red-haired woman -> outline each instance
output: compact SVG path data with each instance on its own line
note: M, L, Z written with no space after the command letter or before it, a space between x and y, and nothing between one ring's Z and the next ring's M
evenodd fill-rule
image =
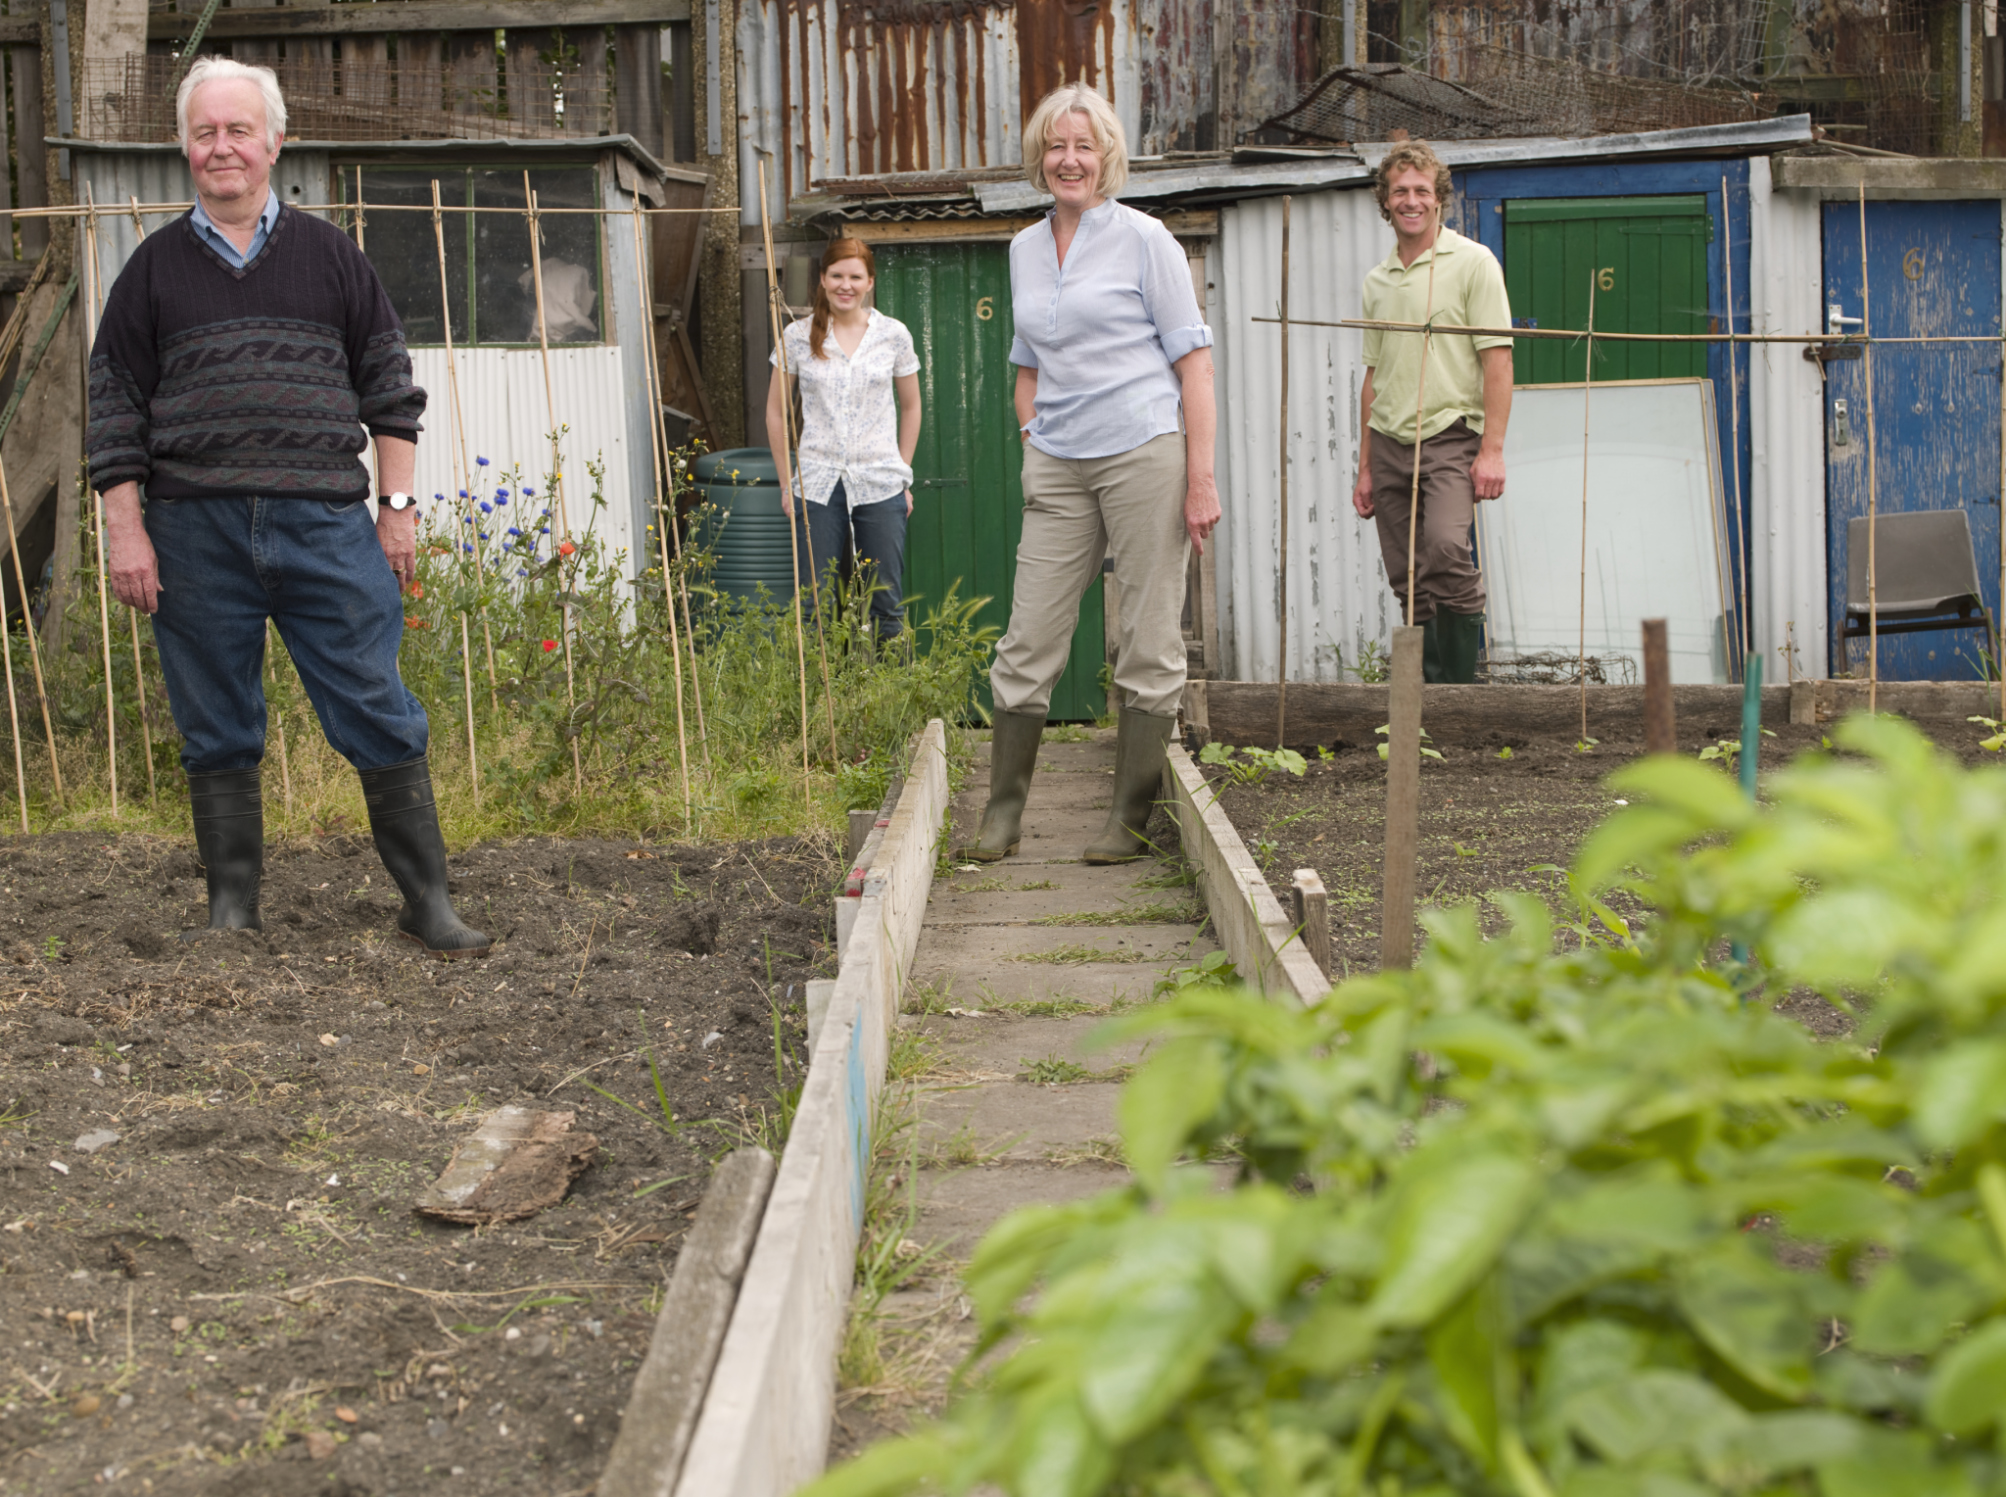
M854 552L855 570L876 572L870 611L879 637L890 638L902 632L902 573L907 520L912 508L912 460L920 429L919 363L909 329L871 306L875 267L870 246L854 239L836 239L824 253L811 317L791 323L784 331L788 373L802 394L796 475L788 474L784 442L786 402L794 392L777 376L770 383L766 426L781 480L783 510L792 518L798 499L815 575L826 576L832 564L843 570L846 549Z

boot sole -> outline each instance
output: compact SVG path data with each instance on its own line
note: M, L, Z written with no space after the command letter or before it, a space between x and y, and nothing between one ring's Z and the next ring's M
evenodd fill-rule
M417 945L428 954L445 961L485 958L492 952L492 943L477 948L445 949L432 948L426 945L422 938L401 929L398 933L400 937Z
M999 853L977 848L958 848L953 854L954 860L982 863L993 863L1018 854L1021 845L1020 841L1011 843L1003 852Z
M1144 852L1138 852L1127 854L1113 855L1083 854L1080 860L1083 864L1091 866L1109 866L1140 861L1148 855Z

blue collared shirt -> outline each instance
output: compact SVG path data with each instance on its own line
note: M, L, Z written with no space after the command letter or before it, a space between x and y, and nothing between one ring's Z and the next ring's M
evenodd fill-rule
M264 247L278 214L280 205L275 190L268 188L267 202L259 217L248 251L243 253L214 222L198 200L191 213L191 222L199 238L223 257L234 268L243 269L253 261Z
M1057 256L1052 214L1015 237L1009 249L1015 332L1010 362L1038 371L1034 419L1027 432L1030 445L1061 459L1091 459L1128 452L1161 435L1181 430L1181 383L1172 365L1193 351L1214 343L1198 306L1187 255L1163 224L1112 199L1085 212L1062 267Z

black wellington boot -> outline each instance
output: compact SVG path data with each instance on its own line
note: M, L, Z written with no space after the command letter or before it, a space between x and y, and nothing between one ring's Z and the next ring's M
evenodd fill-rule
M998 712L993 716L989 796L976 841L956 849L954 856L963 861L992 862L1017 854L1021 838L1021 818L1026 803L1047 714Z
M446 853L438 822L427 760L421 758L397 765L359 772L376 847L405 901L397 919L399 932L443 959L485 956L491 947L489 937L462 922L449 903Z
M263 852L261 787L258 767L243 771L187 774L198 857L205 869L209 902L209 929L263 929L259 908Z
M1443 682L1468 685L1476 681L1478 661L1482 650L1485 615L1481 613L1467 614L1444 610L1437 615L1435 626L1438 632Z
M1423 681L1427 684L1438 684L1451 679L1446 673L1442 632L1442 628L1446 615L1439 614L1423 623Z
M1093 866L1135 861L1151 850L1144 834L1153 808L1160 795L1167 745L1175 725L1175 716L1158 716L1123 707L1120 715L1114 781L1109 820L1099 837L1083 851L1082 862Z

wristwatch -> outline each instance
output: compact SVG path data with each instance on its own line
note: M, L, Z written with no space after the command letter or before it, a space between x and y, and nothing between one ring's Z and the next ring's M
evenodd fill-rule
M401 492L393 492L386 495L378 495L378 503L399 512L408 509L416 511L419 502L415 496Z

